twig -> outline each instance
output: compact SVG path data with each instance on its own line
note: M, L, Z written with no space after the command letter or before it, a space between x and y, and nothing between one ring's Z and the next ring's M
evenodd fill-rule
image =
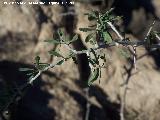
M129 81L132 75L131 72L132 72L132 68L134 67L136 71L136 48L138 44L136 45L135 43L133 46L132 44L133 50L133 64L132 64L130 69L128 71L126 67L126 70L128 74L127 78L125 83L124 92L121 99L121 105L120 114L120 118L121 120L125 120L124 112L125 108L126 98L128 87ZM148 37L150 34L152 30L155 23L155 21L154 21L149 29L149 31L148 31L144 41L143 40L142 44L145 45L145 43L148 38ZM155 44L157 45L151 45L151 47L156 48L158 48L159 45ZM159 36L157 34L156 37L160 40Z
M34 75L36 76L34 77L33 78L29 80L29 84L32 84L34 80L35 80L41 75L42 71L39 71L38 74Z
M125 45L129 46L127 45L136 46L140 46L145 44L145 41L137 41L139 40L131 41L120 41L116 40L111 43L109 44L104 44L99 46L95 48L91 48L96 51L100 49L108 48L110 47L117 46L117 44L121 45ZM32 78L29 82L29 84L32 84L34 80L38 78L41 74L42 72L46 71L51 68L55 67L57 64L58 63L62 60L66 61L64 60L66 59L62 59L57 62L52 64L51 64L43 70L39 71L35 76L35 77ZM68 45L65 44L65 47L70 50L76 55L81 54L87 54L91 52L91 49L90 48L86 50L78 51L73 49ZM160 45L158 44L154 44L149 47L153 48L160 48Z
M135 70L135 72L137 67L136 66L136 47L137 46L133 45L133 62Z
M151 32L156 21L154 20L153 22L146 35L145 40L147 40L149 35L150 35Z
M120 39L121 40L125 39L124 38L118 31L114 25L110 22L107 22L107 23L111 28L117 35Z
M160 36L157 34L155 34L155 36L160 42Z
M125 71L126 69L127 74L128 74L124 84L124 90L123 94L121 98L121 102L120 113L120 120L125 120L124 111L125 113L126 99L127 93L129 81L132 75L132 71L134 64L131 64L131 66L128 70L126 66L124 66Z
M121 103L120 114L120 120L125 120L124 114L125 106L125 102L127 91L127 85L125 85L124 92L121 99Z
M87 103L86 104L86 109L85 120L89 120L90 108L91 104L89 98L89 87L87 88L85 88L85 95Z
M119 38L119 40L114 40L112 43L108 44L102 44L98 46L93 47L95 48L90 48L86 50L79 51L75 50L67 44L64 44L64 45L68 50L72 51L75 55L82 54L87 54L87 56L91 56L90 55L91 50L95 50L95 51L100 49L107 48L114 46L121 45L129 46L129 45L133 46L133 51L134 55L133 60L133 64L132 64L130 69L128 70L127 71L128 75L126 80L125 83L124 92L122 97L121 102L120 114L121 120L125 120L124 113L125 108L125 104L127 92L129 80L131 76L132 68L134 67L136 71L136 47L143 45L146 45L146 40L150 34L152 30L155 23L155 21L154 21L149 29L145 38L145 40L141 41L136 40L132 41L128 41L124 39L124 38L116 28L111 22L107 22L107 23L116 34ZM67 60L65 59L67 58L62 58L64 59L61 59L55 63L51 64L42 70L39 70L37 74L32 78L29 80L27 85L29 84L33 84L34 81L45 71L46 71L51 68L55 67L59 62ZM87 120L89 119L90 109L91 104L89 98L89 88L86 88L86 101L87 99L86 107L86 111L85 120ZM77 13L71 11L72 12L63 13L59 15L61 16L72 15L76 15ZM20 91L18 91L16 95L13 96L13 98L8 104L5 109L7 109L12 102L16 99L17 95ZM158 44L154 44L149 47L153 48L160 48L160 45ZM160 40L160 37L156 34L155 34L157 39ZM63 41L62 38L63 37L60 37L61 41ZM92 67L90 64L90 68Z
M51 68L55 67L60 61L64 60L65 62L65 59L62 59L57 62L52 64L51 64L43 70L39 70L39 72L34 76L36 77L32 77L34 78L30 79L28 83L31 84L32 84L34 80L35 80L40 76L42 72L46 71Z

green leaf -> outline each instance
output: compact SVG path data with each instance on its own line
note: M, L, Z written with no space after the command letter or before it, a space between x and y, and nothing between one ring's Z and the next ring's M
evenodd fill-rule
M63 35L62 29L58 29L58 33L59 37L62 37Z
M63 59L63 56L57 52L52 50L53 51L49 51L49 54L59 57L62 57Z
M91 52L94 56L94 58L92 58L90 62L94 63L98 65L99 63L99 58L96 53L95 50L94 51L91 47Z
M91 52L93 53L95 59L98 60L95 50L91 48Z
M112 38L109 32L106 31L102 33L103 35L103 39L106 44L108 44L112 43Z
M47 66L51 64L45 63L39 63L39 65Z
M88 86L89 86L95 81L98 79L100 70L101 69L98 68L94 69L94 70L90 76L88 82Z
M78 40L78 35L76 34L72 39L72 40L68 42L71 43L77 40Z
M95 29L87 28L79 28L80 31L85 32L91 31Z
M92 40L93 34L92 32L90 35L89 33L85 39L85 42L89 42L90 40L91 38Z
M43 70L51 64L45 63L39 63L39 65L37 66L39 70Z
M62 60L58 62L57 65L61 65L64 61L65 60Z
M53 44L60 44L61 42L57 40L51 39L53 40L46 40L43 42L47 42Z
M38 56L36 56L35 59L37 65L38 65L40 61L40 57Z
M19 68L19 71L33 71L35 69L25 68Z

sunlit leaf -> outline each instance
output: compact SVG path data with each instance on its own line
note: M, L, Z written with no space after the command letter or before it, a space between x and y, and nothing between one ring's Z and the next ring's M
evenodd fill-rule
M85 39L85 42L89 42L91 38L92 40L93 36L93 33L90 33L90 35L89 33Z
M57 52L52 50L53 51L49 51L49 54L59 57L62 57L63 59L63 56Z
M63 64L64 60L62 60L58 62L57 65L59 65Z
M85 32L91 31L95 29L87 28L79 28L80 31Z
M77 40L78 40L78 35L76 34L72 39L72 40L68 42L71 43Z
M95 50L91 49L91 51L93 54L94 55L94 59L93 59L97 64L98 62L98 58L96 53Z
M106 31L102 33L103 35L103 39L106 44L108 44L112 43L112 38L110 34Z
M98 79L100 70L101 69L98 68L94 69L94 70L91 74L88 81L88 86L89 86L95 81Z
M42 70L49 66L51 64L45 63L39 63L39 65L37 66L39 70Z

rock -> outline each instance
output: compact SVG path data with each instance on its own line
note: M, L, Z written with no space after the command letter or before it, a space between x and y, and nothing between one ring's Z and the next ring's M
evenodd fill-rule
M41 57L43 62L55 62L57 58L50 59L48 51L56 48L56 46L42 42L47 39L52 39L58 28L65 28L67 32L65 33L71 36L75 33L79 34L83 42L85 38L86 34L79 31L79 27L85 27L91 24L83 14L93 9L99 10L98 6L87 5L82 3L77 2L73 8L75 11L72 21L68 21L70 17L64 17L64 9L58 5L53 7L48 5L43 6L27 5L29 6L22 5L18 6L14 5L3 5L0 9L0 61L4 60L21 61L34 64L34 58L37 54ZM86 104L87 102L86 97L82 89L78 85L76 80L80 78L78 68L71 59L60 66L56 67L40 77L40 80L35 81L34 85L21 100L18 105L18 112L15 113L17 119L30 120L34 119L51 120L53 119L58 120L79 120L84 119L86 110ZM138 57L140 58L137 62L137 73L131 77L128 85L129 89L127 93L126 103L127 117L138 117L142 120L151 119L159 120L159 98L160 100L159 89L160 84L159 77L159 72L155 69L157 67L152 56L147 55L143 57L139 57L148 52L142 47L137 48ZM130 66L129 62L118 53L119 49L112 48L105 51L108 56L108 68L104 69L102 72L101 84L98 84L98 80L91 88L91 110L90 119L94 120L99 119L115 119L119 118L120 100L123 94L124 90L123 84L127 74L123 78L121 74L125 73L124 64L128 69ZM138 38L143 38L143 36L138 36L138 34L148 30L149 23L144 16L145 10L142 8L132 11L133 15L130 26L131 28ZM7 67L2 67L1 68L0 75L4 73L6 77L14 76L13 79L21 79L15 76L20 74L14 73L15 69L9 67L13 65L7 62L0 62L1 66L5 63ZM65 56L68 52L63 46L60 49ZM158 0L154 0L154 6L158 5ZM128 36L133 40L138 39L130 35ZM20 67L18 63L13 63L17 66ZM70 24L72 28L66 28ZM159 15L159 11L156 7L157 13ZM80 72L84 73L83 68ZM143 18L143 24L140 22ZM88 44L84 44L89 48ZM82 66L80 67L84 68L87 66ZM131 73L135 73L134 69Z
M41 20L40 22L40 17L42 17L42 14L38 7L39 6L32 6L26 7L25 5L23 6L6 5L2 8L0 8L0 31L1 35L0 39L1 49L0 47L1 56L0 60L5 59L19 60L22 59L24 55L29 54L33 49L38 40L38 38L42 22Z

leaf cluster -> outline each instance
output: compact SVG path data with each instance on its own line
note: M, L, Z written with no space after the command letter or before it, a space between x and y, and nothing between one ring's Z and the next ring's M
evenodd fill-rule
M58 37L48 40L46 40L44 41L50 44L63 45L68 48L69 52L69 53L66 58L64 55L62 55L60 51L56 50L52 50L48 52L51 56L57 57L60 58L60 61L53 65L52 64L44 63L40 61L40 57L38 56L35 57L35 69L26 68L22 68L21 71L27 72L27 76L28 74L32 79L39 71L43 72L45 70L49 70L47 69L52 68L57 65L61 65L64 62L70 59L71 59L77 64L76 54L82 54L86 53L88 55L89 52L88 60L90 64L91 70L91 74L87 82L87 85L90 86L94 81L98 80L101 76L101 69L105 67L104 65L106 61L106 59L105 54L99 54L95 51L98 49L90 48L85 51L86 50L77 51L70 47L70 44L78 40L78 35L76 34L70 39L67 37L66 37L64 32L60 28L57 32ZM89 43L95 46L97 45L100 47L102 46L100 45L105 45L109 46L115 43L117 41L113 40L111 33L110 35L110 27L109 23L112 23L121 17L117 16L113 16L112 13L114 9L110 9L110 10L103 13L101 13L98 11L92 11L89 13L85 13L85 14L88 18L89 21L95 21L95 24L92 25L87 27L81 28L78 29L83 32L87 32L88 34L85 39L85 43ZM160 34L157 32L151 32L147 38L145 43L149 48L152 44L152 40L156 38L156 34ZM122 49L118 48L119 53L127 58L131 57L130 56L130 54L128 50L125 48L128 48L124 45L125 47ZM130 42L129 39L125 39L120 41L121 42L125 43ZM100 65L100 61L102 60L104 61L102 65Z

